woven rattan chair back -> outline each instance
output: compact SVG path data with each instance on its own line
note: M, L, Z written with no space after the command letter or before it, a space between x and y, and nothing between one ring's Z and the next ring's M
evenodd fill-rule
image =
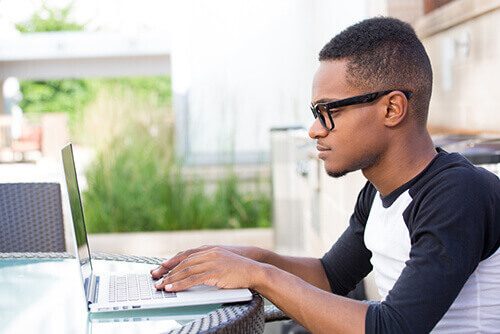
M5 183L0 185L0 252L62 252L66 250L65 243L60 185L56 183Z

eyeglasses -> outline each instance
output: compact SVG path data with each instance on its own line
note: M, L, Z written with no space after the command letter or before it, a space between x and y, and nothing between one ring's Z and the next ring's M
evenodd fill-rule
M383 96L396 90L385 90L352 97L340 100L332 101L333 102L318 103L310 106L312 112L315 119L319 118L321 124L326 130L331 131L334 129L335 125L332 117L333 109L354 105L368 103L372 102ZM405 98L410 99L413 93L409 91L399 90L407 97Z

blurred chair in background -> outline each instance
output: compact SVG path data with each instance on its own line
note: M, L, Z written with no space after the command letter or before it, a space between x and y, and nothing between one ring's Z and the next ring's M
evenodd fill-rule
M0 252L62 252L66 250L65 243L60 185L56 183L6 183L0 185Z

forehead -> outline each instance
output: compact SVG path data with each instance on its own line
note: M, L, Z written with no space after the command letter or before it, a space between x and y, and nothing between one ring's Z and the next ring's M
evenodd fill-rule
M314 102L327 99L329 100L342 98L354 95L354 89L347 83L347 60L330 60L328 61L321 61L319 66L314 76L312 88L312 97L311 101Z

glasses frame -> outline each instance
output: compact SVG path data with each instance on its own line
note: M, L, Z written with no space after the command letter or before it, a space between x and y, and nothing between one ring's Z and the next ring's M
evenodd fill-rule
M383 96L388 94L394 91L401 91L409 101L413 93L411 91L403 90L394 90L387 90L365 94L344 99L330 102L324 102L309 106L312 112L315 119L319 118L321 124L326 130L331 131L335 128L335 125L332 116L332 109L335 109L348 106L361 104L368 103L372 102ZM326 121L322 113L326 113L328 117L331 124L331 128L327 126Z

